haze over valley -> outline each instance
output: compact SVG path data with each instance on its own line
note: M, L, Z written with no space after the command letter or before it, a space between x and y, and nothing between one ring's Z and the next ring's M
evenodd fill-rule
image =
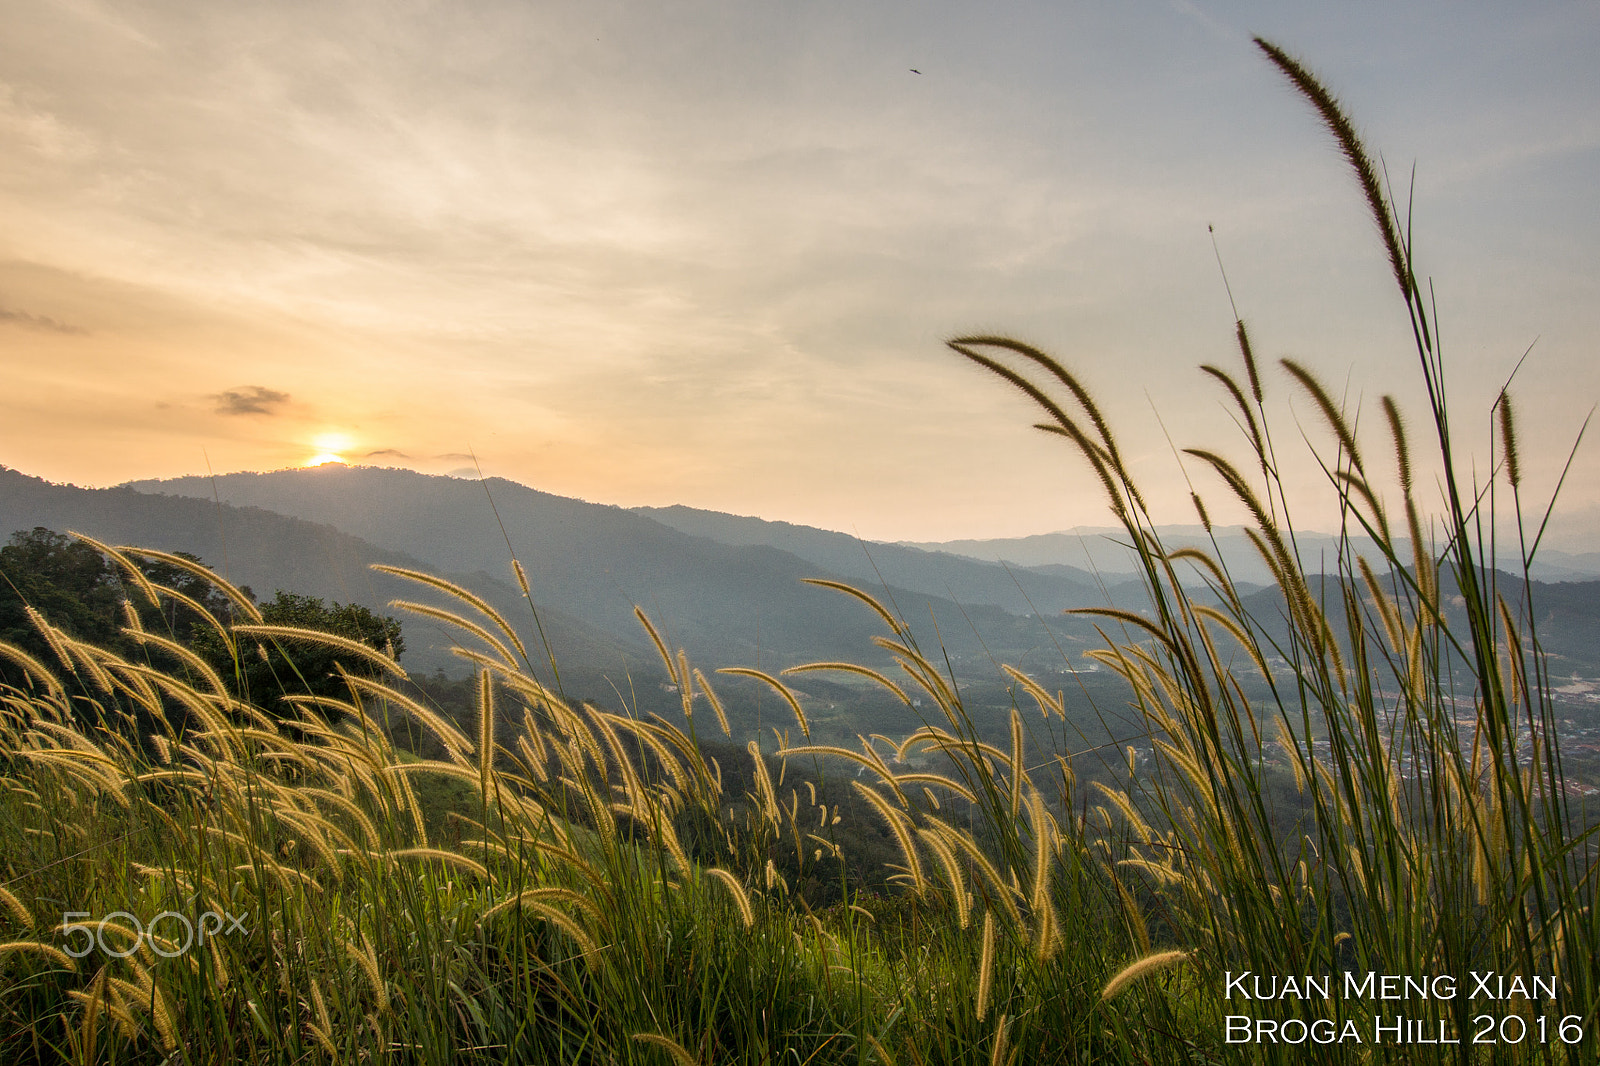
M193 552L223 575L267 597L277 588L397 614L405 626L408 670L462 677L471 666L449 652L459 633L388 606L396 598L446 604L429 590L368 569L377 562L439 574L483 596L517 627L536 657L533 665L573 696L665 714L678 711L678 698L634 612L640 606L670 641L704 669L746 665L774 673L809 661L848 661L885 669L890 657L871 642L885 627L864 605L804 579L836 580L870 592L896 613L960 685L982 730L999 735L1020 692L1000 668L1008 662L1064 696L1073 713L1063 731L1036 739L1042 750L1079 751L1134 737L1122 681L1083 655L1120 631L1103 620L1063 611L1112 605L1148 615L1151 605L1120 536L1107 529L978 542L903 544L867 542L844 533L682 507L626 509L554 495L509 481L428 475L406 470L329 464L311 468L136 482L114 489L81 489L0 469L0 527L74 529L102 540ZM1591 556L1563 556L1533 593L1547 617L1541 635L1581 720L1600 684L1600 585ZM922 724L918 714L848 674L789 674L819 736L848 740L858 733L906 733ZM1257 618L1282 617L1282 604L1242 531L1217 528L1216 547ZM757 682L726 676L717 682L738 736L782 716L771 692ZM1199 528L1168 527L1169 548L1210 543ZM1308 561L1334 546L1334 538L1310 533L1296 539ZM510 568L513 555L526 569L534 604L522 597ZM1208 593L1197 569L1187 581L1202 602Z

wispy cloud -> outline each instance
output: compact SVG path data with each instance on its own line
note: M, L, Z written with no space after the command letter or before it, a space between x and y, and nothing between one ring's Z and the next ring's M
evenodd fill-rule
M31 329L73 335L82 335L88 333L84 328L71 324L62 322L54 318L0 307L0 322Z
M1408 342L1345 172L1301 104L1249 44L1247 28L1299 49L1341 94L1397 169L1420 159L1418 241L1447 270L1439 297L1458 337L1462 386L1501 379L1535 334L1544 375L1524 374L1525 455L1564 455L1600 383L1587 343L1600 329L1600 214L1590 210L1600 127L1582 105L1599 97L1600 4L1510 16L1481 1L1451 21L1400 4L1382 14L1260 0L1168 0L1156 5L1022 5L1002 19L955 2L804 5L803 13L731 4L660 13L618 0L579 6L483 0L466 16L455 5L277 4L261 0L214 6L199 20L182 4L47 3L0 35L0 374L0 444L57 476L111 481L201 461L254 469L299 462L316 434L346 432L364 461L475 475L469 440L489 471L588 499L700 505L858 529L866 536L998 535L1097 521L1098 485L1026 430L1027 407L939 345L955 333L1014 332L1082 372L1125 439L1163 440L1152 407L1176 441L1197 443L1214 433L1218 402L1194 388L1193 363L1230 359L1233 324L1205 227L1214 221L1241 306L1265 351L1289 350L1332 376L1424 403L1395 353ZM1174 520L1187 520L1189 492L1164 449L1153 448L1139 476L1173 480ZM1600 501L1596 461L1582 453L1563 504ZM140 397L137 423L103 396ZM247 373L278 384L228 387Z
M212 397L216 402L215 412L226 415L249 415L253 414L270 415L277 413L277 409L290 400L290 394L256 385L249 385L224 391Z

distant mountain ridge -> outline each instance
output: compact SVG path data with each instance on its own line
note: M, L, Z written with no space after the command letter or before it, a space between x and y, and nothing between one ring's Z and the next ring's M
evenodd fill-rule
M370 572L368 563L383 562L438 574L483 595L518 626L540 671L545 658L526 602L510 578L512 553L526 566L539 616L570 694L670 713L677 704L653 649L634 616L635 603L650 613L673 648L684 647L701 668L751 664L773 672L804 661L839 660L886 666L871 638L885 632L881 621L861 605L802 579L819 576L871 590L906 620L920 645L935 654L992 724L1006 725L1011 698L998 663L1026 664L1065 685L1086 666L1080 653L1102 643L1090 618L1060 615L1063 607L1115 604L1139 612L1150 607L1141 584L1127 581L1126 552L1100 531L945 545L1017 560L1005 565L923 547L868 542L840 533L683 507L630 510L552 495L504 479L470 480L393 469L329 466L317 468L140 482L108 490L56 485L0 467L0 535L38 525L78 530L111 542L193 551L231 578L267 595L279 587L388 611L391 598L434 600L421 587ZM809 672L788 679L819 715L836 710L829 728L846 737L909 713L887 696L878 703L824 675ZM1536 591L1535 600L1560 616L1548 640L1574 668L1586 668L1596 659L1587 651L1600 627L1595 584ZM456 634L411 617L406 620L408 668L461 663L445 651ZM735 718L753 725L772 695L754 681L723 677L716 685ZM1276 590L1239 587L1273 618ZM1100 575L1058 560L1068 539ZM1303 556L1330 550L1333 539L1312 534L1300 539ZM1181 527L1164 532L1171 547L1201 538ZM1242 583L1252 576L1245 561L1229 560ZM1238 532L1218 530L1226 557Z
M396 469L329 465L311 469L133 483L135 490L187 497L212 496L240 506L254 506L326 524L451 571L510 574L513 553L526 569L536 602L552 604L607 632L641 633L633 608L641 604L677 645L711 647L740 661L774 660L780 649L818 647L808 614L839 613L838 639L821 638L831 654L842 653L851 642L867 643L870 626L852 612L843 612L836 595L800 583L818 569L770 548L732 549L687 535L620 508L552 495L498 477L480 481L427 475Z
M419 585L371 571L370 564L379 563L437 573L473 589L511 617L527 612L516 587L482 572L448 572L403 552L383 548L336 528L260 508L219 504L210 499L145 494L126 487L91 489L55 484L0 466L0 539L12 532L42 526L62 532L74 530L108 543L192 552L234 584L250 586L265 599L279 588L392 613L387 603L394 598L442 602ZM648 646L640 639L619 639L553 608L544 619L554 650L571 660L619 667L627 661L647 661ZM444 650L450 639L414 618L407 620L409 666L428 670L455 662Z
M316 468L131 483L132 489L257 507L323 523L450 571L507 573L512 552L527 569L534 596L607 633L639 632L633 605L641 605L667 632L668 640L720 665L737 663L785 666L811 659L862 659L879 655L870 638L883 630L875 616L834 592L803 583L809 576L846 581L881 593L933 645L943 641L956 658L975 663L987 657L986 647L1012 648L1027 606L1002 568L897 548L898 555L926 557L957 580L896 569L887 586L859 564L841 571L827 564L846 560L845 535L793 526L786 546L803 550L803 555L752 536L737 544L683 531L644 513L549 494L504 479L468 480L395 469L330 465ZM1097 591L1059 577L1043 577L1035 585L1053 590L1041 609L1059 628L1062 601L1104 603ZM1004 578L1011 590L1010 612L988 598L963 598L962 575L981 570L992 589ZM914 577L913 587L897 582L895 576Z
M903 541L900 546L957 554L981 561L1002 562L1049 571L1063 565L1077 572L1090 571L1113 583L1137 571L1133 553L1126 547L1127 533L1119 527L1081 527L1071 530L1022 537L935 542ZM1271 584L1272 578L1240 526L1214 526L1216 547L1202 526L1172 525L1156 527L1167 548L1197 547L1212 553L1217 548L1236 581L1259 585ZM1600 578L1600 552L1570 553L1541 548L1532 568L1532 579L1543 582L1588 581ZM1308 573L1319 572L1318 559L1337 559L1338 537L1318 532L1298 532L1294 538ZM1353 538L1358 549L1372 560L1378 557L1374 543L1365 537ZM1517 570L1509 557L1500 559L1500 570ZM1397 543L1402 554L1410 552L1408 540Z
M1094 573L1071 567L1056 567L1046 570L1011 567L929 547L865 541L852 535L792 524L680 506L660 508L639 507L632 510L688 534L706 537L731 546L767 546L786 551L869 588L888 585L969 604L990 604L1020 615L1105 604L1106 598Z

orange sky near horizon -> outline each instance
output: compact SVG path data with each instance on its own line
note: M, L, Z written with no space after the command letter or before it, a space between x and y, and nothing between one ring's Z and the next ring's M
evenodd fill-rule
M1600 7L1455 5L1388 11L1186 2L1142 9L849 5L646 13L633 6L280 4L40 3L0 43L0 465L79 485L333 461L505 476L546 491L623 505L680 503L900 540L1023 535L1108 520L1092 475L1061 443L1027 428L1037 418L1021 395L944 349L949 336L1002 331L1039 344L1079 372L1105 407L1160 522L1191 522L1190 481L1227 517L1221 486L1168 442L1241 452L1239 430L1197 364L1237 365L1230 305L1207 228L1213 224L1230 286L1265 361L1291 356L1315 368L1387 455L1378 397L1395 392L1419 433L1425 408L1404 311L1350 176L1312 115L1249 42L1259 32L1299 53L1341 96L1403 190L1414 162L1417 260L1435 283L1463 461L1489 476L1489 405L1532 344L1514 383L1530 502L1547 497L1600 390L1600 73ZM1329 491L1300 438L1327 444L1316 414L1282 373L1269 373L1269 408L1309 526L1333 522ZM1567 478L1552 544L1600 550L1600 457L1583 448Z

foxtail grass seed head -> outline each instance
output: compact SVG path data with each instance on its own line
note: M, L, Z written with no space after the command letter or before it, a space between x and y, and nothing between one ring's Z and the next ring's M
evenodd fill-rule
M864 1041L873 1051L878 1060L886 1066L897 1066L895 1059L879 1041L876 1037L870 1034L864 1034Z
M956 908L958 927L963 930L967 928L970 918L970 895L967 891L959 861L951 845L937 832L929 829L918 829L917 833L939 860L945 872L951 895L951 899Z
M1263 403L1263 394L1256 362L1246 324L1241 318L1236 323L1236 336L1246 370L1252 396L1257 404Z
M478 732L479 776L480 793L486 801L490 800L490 785L496 744L495 737L495 699L493 677L487 669L479 672L479 728Z
M1024 735L1023 724L1019 713L1013 706L1010 716L1011 738L1012 745L1011 756L1011 816L1015 821L1019 816L1026 773L1024 763Z
M779 810L771 778L759 747L756 742L750 741L747 746L753 765L753 779L757 787L763 815L775 828L779 822Z
M696 667L693 671L694 680L700 691L706 698L717 718L719 726L725 735L731 737L731 731L728 719L723 704L709 684L705 675Z
M694 692L690 667L686 652L682 648L677 652L676 660L678 668L676 674L679 681L679 693L683 714L686 719L692 718L694 710L693 706Z
M1322 384L1311 371L1294 360L1285 358L1280 360L1280 365L1293 376L1313 399L1329 426L1333 430L1348 461L1358 472L1364 469L1353 430L1340 408Z
M1396 402L1391 395L1385 395L1382 399L1382 405L1394 445L1397 468L1403 494L1409 501L1412 491L1412 471L1411 462L1403 418Z
M1133 962L1117 973L1107 984L1102 991L1100 999L1104 1001L1110 1000L1135 982L1154 973L1164 970L1188 960L1192 956L1190 952L1179 950L1169 950L1148 955Z
M2 885L0 885L0 906L11 914L22 928L31 928L34 923L33 916L20 899Z
M854 779L851 783L855 790L873 806L884 819L900 847L905 861L907 874L916 893L920 894L926 889L926 881L917 846L913 838L908 818L895 808L874 789Z
M761 681L770 687L786 702L794 716L802 734L809 739L810 735L810 724L804 709L793 691L779 679L763 671L745 667L728 667L719 669L718 673L748 677Z
M76 961L64 952L50 945L35 941L15 941L7 943L0 943L0 957L14 953L26 953L41 956L62 969L73 972L77 970Z
M658 1047L666 1051L676 1066L700 1066L699 1061L677 1042L666 1036L654 1033L641 1032L632 1035L632 1039L636 1042L648 1044Z
M1008 1015L1001 1015L998 1021L993 1038L993 1043L988 1066L1011 1066L1015 1058L1014 1054L1008 1055L1009 1047L1010 1019Z
M705 872L724 886L735 905L745 928L752 928L755 918L752 905L743 885L730 871L718 868L707 868Z
M1409 262L1396 220L1379 182L1378 171L1353 124L1331 92L1301 64L1276 45L1257 36L1255 43L1313 106L1339 145L1354 173L1386 249L1395 278L1409 304L1415 291Z
M1030 895L1030 906L1037 911L1044 911L1050 908L1050 877L1059 839L1058 829L1053 818L1048 812L1043 795L1036 790L1030 792L1029 800L1031 829L1035 840L1035 866Z
M891 631L898 636L905 632L903 625L873 596L846 583L822 578L804 578L803 583L840 592L862 602L874 611L885 623Z
M1025 689L1036 701L1043 717L1048 718L1053 714L1058 718L1064 720L1066 716L1064 702L1060 697L1053 696L1037 682L1009 664L1002 664L1002 670L1011 678Z
M976 1001L976 1016L980 1021L986 1016L993 984L996 944L996 930L993 911L985 913L980 953L980 960Z
M301 627L259 624L234 626L234 633L284 641L299 641L326 646L366 661L403 680L409 677L398 662L381 651L356 640L323 631Z
M500 613L484 599L464 587L440 577L417 571L381 564L372 564L370 568L375 571L419 583L443 592L467 604L492 621L521 656L526 657L526 649L514 629Z
M1232 376L1225 371L1213 365L1203 364L1200 369L1223 385L1232 398L1239 413L1244 419L1251 441L1253 449L1259 454L1264 451L1264 443L1255 412ZM1257 395L1257 405L1261 402Z
M380 1010L387 1011L389 1003L388 988L381 975L374 949L366 936L362 934L358 941L346 941L342 946L364 975L368 986Z
M165 563L187 572L219 591L232 603L232 610L249 621L258 623L262 621L262 617L252 598L200 562L183 556L141 547L121 546L116 549L104 549L120 560L124 556L135 555ZM124 570L137 570L131 563L123 562ZM86 541L92 539L73 534Z
M27 617L69 673L75 672L74 662L59 632L45 620L42 614L31 605L26 605L25 612Z
M1508 392L1502 391L1496 404L1498 413L1500 430L1507 477L1509 482L1514 489L1520 487L1521 474L1516 433L1511 398Z
M972 349L979 347L1000 348L1024 357L1040 367L1067 389L1077 404L1089 418L1099 438L1098 442L1084 440L1094 456L1103 462L1121 490L1113 490L1113 503L1120 505L1124 491L1142 511L1144 505L1137 488L1127 475L1114 436L1097 404L1086 387L1058 361L1035 347L1007 337L990 335L965 337L946 343L955 350L993 369L998 367L992 360L985 362ZM1038 401L1043 395L1039 390L1013 373L1001 373ZM1051 401L1046 400L1041 404L1057 418L1058 427L1069 432L1072 424Z
M482 626L451 611L429 605L401 599L393 599L388 602L389 607L458 628L476 637L494 651L502 661L514 668L516 663L515 655L502 641ZM384 651L392 658L393 654L392 645L388 645Z

